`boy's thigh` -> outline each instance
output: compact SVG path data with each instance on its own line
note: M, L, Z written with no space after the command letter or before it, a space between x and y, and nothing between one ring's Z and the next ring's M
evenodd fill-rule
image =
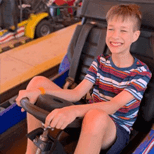
M124 147L126 146L129 141L129 136L130 136L128 132L123 128L117 124L116 125L116 139L114 143L109 147L111 148L109 148L105 151L102 150L101 153L105 153L104 152L107 154L119 154Z
M110 117L108 114L107 118L103 119L107 121L104 123L105 122L101 122L107 125L106 126L104 130L102 144L102 149L108 149L112 144L113 146L114 141L115 142L117 134L117 131L115 123Z
M42 87L49 89L53 89L51 90L57 89L61 89L59 86L49 79L43 76L36 76L33 78L32 79L29 83L27 87L27 89L35 88Z

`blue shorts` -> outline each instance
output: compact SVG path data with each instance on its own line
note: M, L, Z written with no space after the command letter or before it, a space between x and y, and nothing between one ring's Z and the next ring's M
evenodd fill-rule
M119 154L122 150L127 144L129 142L129 138L130 134L122 127L116 124L116 131L117 135L115 136L117 136L115 141L111 147L106 151L106 154ZM105 152L101 151L101 154L102 154Z

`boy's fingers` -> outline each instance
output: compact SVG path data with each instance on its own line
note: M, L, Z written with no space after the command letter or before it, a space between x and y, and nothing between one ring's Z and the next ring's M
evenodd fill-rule
M53 119L57 113L58 110L56 109L54 110L47 115L45 122L45 126L49 126L51 123Z
M50 114L46 117L45 124L46 127L49 126L53 118L54 117Z
M60 120L59 120L56 125L55 127L58 129L62 129L61 128L64 123L64 121Z
M16 100L16 104L21 107L21 106L20 102L22 98L21 99L19 98L17 99Z
M21 106L20 102L21 100L24 96L23 97L19 97L19 95L16 99L16 102L18 106Z
M64 123L63 124L61 127L61 131L62 130L66 128L68 124Z
M25 111L22 107L21 110L21 112L24 112Z
M21 106L20 102L16 101L16 103L20 108Z
M56 117L58 118L53 118L51 122L50 123L51 128L55 128L58 123L59 123L60 119L60 117Z

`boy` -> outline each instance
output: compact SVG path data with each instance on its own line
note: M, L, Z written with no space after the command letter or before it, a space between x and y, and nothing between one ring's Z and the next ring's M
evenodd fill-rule
M63 129L77 117L83 117L83 121L79 140L74 154L99 154L101 149L110 149L108 153L120 153L121 149L126 145L129 139L129 135L131 130L131 127L136 119L137 114L140 102L147 85L151 77L151 74L147 66L139 60L134 57L130 54L130 45L137 40L140 34L141 14L138 6L134 4L129 5L118 5L111 8L108 12L106 17L107 21L107 28L106 43L111 52L111 56L104 57L103 55L99 56L91 65L85 78L75 89L69 90L62 89L46 78L37 76L33 78L28 85L26 90L20 91L16 100L18 105L20 101L23 97L28 97L31 103L35 103L38 97L41 93L45 93L54 95L73 102L80 100L91 88L94 84L93 93L93 99L90 104L82 105L76 105L53 110L46 118L45 126L50 125L52 128ZM40 126L40 122L32 116L28 114L28 130L29 132ZM32 142L28 140L27 154L35 154L35 148Z

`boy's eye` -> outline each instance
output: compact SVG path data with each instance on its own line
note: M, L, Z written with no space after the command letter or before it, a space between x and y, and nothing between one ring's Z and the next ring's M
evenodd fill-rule
M125 30L121 30L121 32L128 32Z
M110 28L107 30L111 31L114 29Z

